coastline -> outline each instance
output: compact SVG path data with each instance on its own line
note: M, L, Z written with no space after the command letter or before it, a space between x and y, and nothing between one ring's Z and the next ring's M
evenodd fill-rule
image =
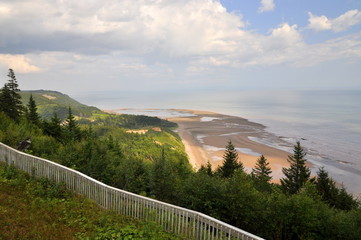
M315 176L319 168L323 167L328 172L330 177L356 196L361 196L361 171L360 151L361 131L360 118L357 118L357 111L361 110L360 106L356 104L360 98L360 91L356 94L348 92L337 91L335 92L325 91L318 94L309 91L281 92L290 97L295 97L294 101L280 101L280 92L252 92L245 91L240 94L229 91L218 94L216 99L210 94L189 95L185 100L183 93L172 95L171 101L154 101L151 95L140 95L136 102L119 104L119 97L114 97L115 103L110 104L108 99L103 104L105 109L116 109L114 113L121 113L154 116L166 119L176 118L183 115L175 109L203 109L232 116L246 117L252 121L263 124L266 128L262 130L263 137L246 136L247 140L283 150L289 154L293 154L293 146L297 140L301 141L301 145L305 148L307 154L306 158L312 171L312 175ZM191 145L204 145L198 141L203 139L199 134ZM252 151L262 153L271 162L271 156L265 151ZM275 178L284 177L280 170L278 175L274 172ZM224 149L226 143L224 142L216 147ZM205 152L210 160L208 151L213 150L209 146ZM287 156L284 156L281 163L286 163ZM245 163L245 156L241 155L241 161ZM245 148L237 143L236 147ZM233 136L228 134L228 138ZM278 169L283 167L278 165Z
M239 156L239 160L243 163L246 171L249 172L254 168L257 160L262 154L266 157L272 170L273 181L278 182L283 175L282 170L283 167L289 167L289 163L287 162L287 158L290 153L284 150L264 144L258 141L252 141L255 139L260 139L272 137L276 138L276 136L269 136L272 135L265 130L265 126L257 123L251 122L244 118L220 114L212 112L191 110L187 109L175 109L173 110L182 113L188 113L194 116L171 117L166 119L178 124L177 132L183 141L190 162L196 171L203 165L206 165L209 160L213 170L222 164L225 147L228 141L231 140L236 148Z
M223 163L223 156L227 142L231 140L235 147L238 153L238 160L241 161L246 172L250 173L255 166L257 160L262 154L267 159L271 168L272 182L277 183L283 177L282 168L284 167L288 168L289 164L287 160L288 156L292 154L293 148L293 144L284 140L284 137L281 137L267 131L265 125L250 121L245 118L207 111L186 109L144 109L120 108L111 110L102 110L106 112L116 114L129 114L154 116L168 120L177 123L179 127L174 131L179 134L189 158L189 162L192 166L194 170L198 170L203 164L205 166L209 162L214 170ZM308 160L307 164L312 170L313 164Z

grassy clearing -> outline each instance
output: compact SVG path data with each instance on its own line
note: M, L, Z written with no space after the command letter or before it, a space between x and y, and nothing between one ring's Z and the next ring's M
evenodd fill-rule
M94 203L82 197L73 194L65 190L63 186L49 181L45 179L35 179L11 167L0 164L0 240L39 239L117 239L168 239L170 240L183 239L167 233L163 232L158 225L152 222L140 222L113 213L100 208Z

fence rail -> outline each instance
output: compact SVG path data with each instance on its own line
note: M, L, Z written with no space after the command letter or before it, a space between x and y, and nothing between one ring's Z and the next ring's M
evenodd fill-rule
M63 166L53 162L18 151L0 142L0 161L4 162L8 165L13 165L17 168L37 177L44 177L53 180L58 183L64 183L68 189L89 198L97 203L104 208L113 210L118 213L128 216L143 220L152 220L158 223L167 231L187 237L201 240L210 239L214 240L225 239L261 240L261 238L201 213L159 201L138 195L122 190L111 187L75 170Z

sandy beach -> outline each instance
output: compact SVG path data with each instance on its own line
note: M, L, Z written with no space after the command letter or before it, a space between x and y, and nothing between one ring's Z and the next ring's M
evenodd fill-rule
M282 177L282 167L288 167L287 157L289 153L283 150L254 141L256 139L269 138L270 134L265 130L265 126L260 124L251 122L243 118L202 111L188 110L181 110L177 109L176 111L184 113L190 113L194 116L168 118L168 120L175 122L179 125L177 131L182 139L189 157L190 162L196 170L210 162L214 170L223 162L223 156L226 144L230 140L234 143L239 155L239 159L243 164L247 172L251 171L260 155L263 154L269 162L273 172L272 175L275 182Z
M239 156L239 160L243 163L245 169L249 174L255 166L257 159L263 154L270 164L272 171L273 182L279 182L280 178L284 177L282 170L283 167L289 167L287 160L290 150L293 146L279 137L266 131L264 125L249 121L240 117L225 115L212 112L184 109L123 109L107 110L107 112L119 114L124 113L131 114L155 116L169 120L178 124L178 128L175 130L181 138L189 158L189 162L196 171L203 165L205 166L209 162L214 170L218 168L218 166L222 164L224 152L228 141L231 140L237 150Z

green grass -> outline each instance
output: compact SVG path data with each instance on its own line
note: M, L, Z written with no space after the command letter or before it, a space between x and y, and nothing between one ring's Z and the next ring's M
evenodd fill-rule
M175 133L170 130L165 130L161 132L155 131L151 129L145 134L151 137L156 141L164 145L166 144L170 146L173 149L181 153L183 153L185 152L185 148L179 136Z
M93 202L83 197L68 192L62 185L56 184L45 179L36 179L11 167L6 166L0 162L0 240L43 239L139 239L163 239L176 240L181 238L162 231L158 225L152 222L142 222L131 219L100 208Z

